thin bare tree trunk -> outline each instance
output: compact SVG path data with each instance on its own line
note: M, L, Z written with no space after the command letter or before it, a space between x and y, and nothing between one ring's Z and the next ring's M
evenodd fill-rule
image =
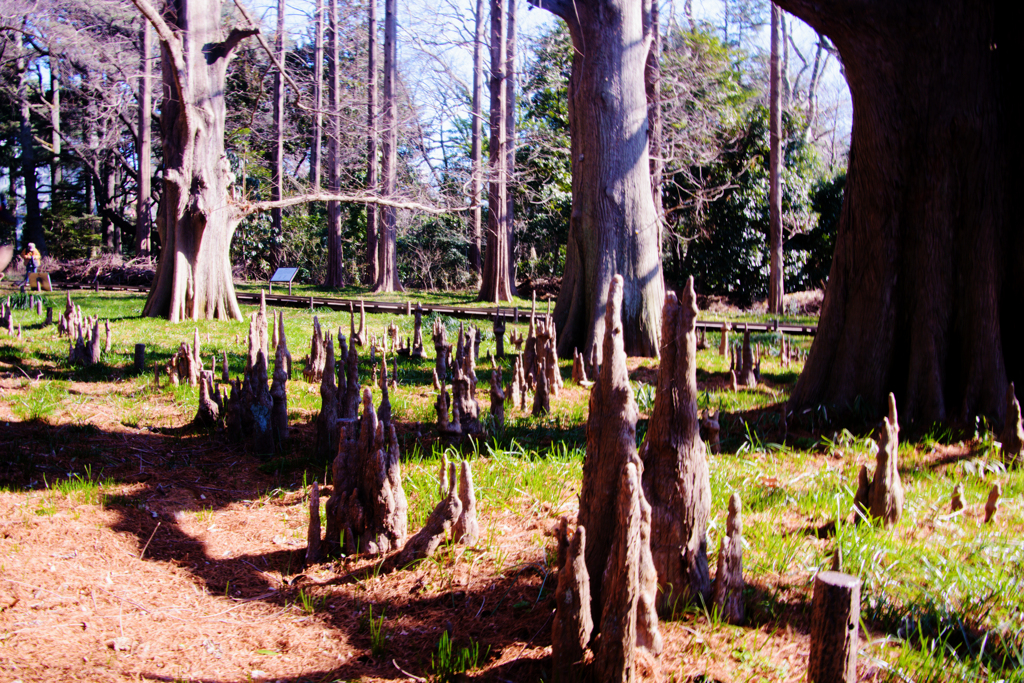
M51 145L52 153L50 165L50 196L51 208L55 203L59 196L62 179L62 169L60 157L62 149L61 126L60 69L59 61L50 55L50 86L51 98L50 105Z
M138 172L138 192L136 210L136 230L134 247L137 256L148 255L150 251L151 215L152 135L152 74L151 63L153 48L153 31L149 22L144 20L140 36L141 66L141 76L139 86L139 112L137 138Z
M278 201L283 197L284 131L285 86L283 73L279 68L274 74L274 122L275 144L273 156L273 174L271 190L271 201ZM277 0L277 20L275 40L275 50L279 64L283 67L285 60L284 24L285 20L285 0ZM283 235L283 217L281 208L275 208L271 210L272 227L275 235ZM280 262L279 249L276 244L271 249L271 267L276 268Z
M340 28L338 0L328 0L330 10L329 83L330 110L329 115L328 166L328 191L337 194L340 190L340 61L341 57L339 32ZM330 200L327 204L327 220L328 242L327 267L325 287L340 287L345 285L340 212L340 202Z
M517 0L508 0L507 14L506 63L506 99L504 104L506 120L506 146L507 168L505 181L507 209L504 221L508 244L508 283L511 294L516 294L515 276L516 270L515 245L514 196L511 186L515 177L515 146L516 70L515 66L517 34L516 22L517 8Z
M508 92L505 81L507 74L507 0L491 0L491 31L490 128L489 163L490 169L487 244L479 300L496 302L510 300L512 295L508 277L509 249L507 222L508 205L507 194L507 129L506 106Z
M397 142L397 0L385 0L384 81L384 113L383 120L385 132L382 150L383 195L391 199L396 191L397 167ZM397 209L392 206L383 207L378 244L378 277L373 291L382 292L401 291L402 287L398 277L396 244L397 240Z
M369 0L368 34L367 117L367 145L368 149L367 160L367 190L371 195L378 191L378 138L377 119L378 102L377 83L377 35L378 13L377 0ZM370 285L375 284L379 275L378 238L380 227L380 213L376 205L367 205L366 234L367 238L366 251L367 266L365 276L365 284Z
M45 244L39 200L36 173L36 160L34 136L32 128L27 79L27 61L23 53L17 59L19 112L21 156L21 171L23 178L26 209L26 221L22 236L22 244L33 242L40 251L45 253Z
M482 273L481 250L482 224L481 190L483 169L482 168L482 110L484 69L483 64L483 48L485 40L484 11L484 0L476 0L474 52L474 69L472 113L471 161L472 165L471 190L471 202L474 206L471 220L470 267L479 279Z
M94 180L92 170L90 166L92 162L88 161L83 164L84 168L85 200L86 210L89 215L96 215L96 204ZM90 119L93 112L88 112L87 120L83 124L83 138L88 141L89 157L90 160L94 159L97 146L98 146L98 139L93 128Z
M324 30L324 11L323 0L316 0L314 23L314 64L313 85L314 93L313 138L310 151L310 168L309 181L314 191L320 191L322 182L323 95Z
M660 89L661 85L661 73L660 68L661 46L660 20L658 2L652 2L650 12L649 29L651 37L651 44L645 67L644 81L648 111L648 140L652 195L658 219L658 244L660 249L662 242L662 227L664 212L661 191L663 179L662 122Z
M782 163L781 150L782 138L781 111L781 78L779 58L779 40L781 11L773 1L771 7L770 97L770 204L769 208L770 262L768 304L768 313L780 315L784 312L784 272L783 233L781 211L781 179Z
M105 194L103 204L103 219L105 247L112 253L120 253L120 227L111 218L112 214L116 211L115 196L117 185L117 168L113 159L109 156L102 166L103 172L103 181L105 185Z

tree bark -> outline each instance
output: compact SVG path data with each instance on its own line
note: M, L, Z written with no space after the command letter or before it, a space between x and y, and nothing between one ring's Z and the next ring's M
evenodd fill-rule
M377 84L377 27L378 21L377 0L369 0L368 33L367 115L367 190L371 195L378 191L378 149L377 111L378 107ZM366 253L367 263L365 284L373 285L379 276L378 240L380 217L376 205L367 205L366 233L367 237Z
M916 2L778 0L780 5L832 39L842 58L854 106L849 171L836 246L818 330L807 364L792 395L790 409L821 404L847 404L860 397L881 410L887 393L894 392L906 422L921 424L948 419L965 422L982 413L1001 425L1005 412L1004 398L1008 379L1020 382L1024 360L1004 352L1024 331L1024 309L1019 293L1024 283L1024 236L1010 201L1021 181L1022 135L1008 98L1020 88L1022 48L1012 35L1012 5L1004 0Z
M272 182L271 187L271 201L280 200L283 196L284 135L285 79L282 69L285 62L284 22L285 18L285 0L277 0L277 21L275 35L275 51L280 67L274 72L274 103L273 107L275 146L273 154ZM272 227L274 234L279 236L283 234L282 209L278 207L271 210ZM279 266L279 248L276 244L271 249L270 260L272 269Z
M648 140L652 195L658 220L658 245L659 251L662 243L661 230L664 214L661 192L664 165L662 143L661 84L660 60L661 56L661 40L658 2L651 2L650 21L651 45L647 57L644 76L645 92L648 110Z
M20 157L21 173L23 177L26 212L25 225L22 234L22 245L32 242L41 253L46 253L36 174L36 158L34 136L31 121L31 115L27 81L27 61L23 53L17 57L19 117L20 130L19 139L21 150Z
M339 30L340 32L339 0L328 0L330 11L329 86L330 107L329 116L328 169L328 188L331 193L340 193L340 137L341 133L340 112L340 67L341 54ZM345 284L341 227L340 202L328 200L327 210L328 254L325 287L340 287Z
M480 278L482 274L481 251L482 221L481 193L482 177L482 111L483 89L483 50L485 38L484 15L484 0L476 0L474 51L474 72L472 106L471 151L471 203L473 207L471 217L471 234L469 256L471 270Z
M696 318L698 311L691 277L686 283L681 302L670 292L664 306L662 336L663 344L654 409L640 454L643 465L644 494L651 505L653 514L651 547L660 585L658 607L663 613L710 596L710 579L707 558L707 529L711 504L710 478L705 446L700 438L696 375Z
M644 72L652 34L649 19L650 4L616 0L530 0L536 5L550 10L568 23L575 50L569 90L573 198L565 271L554 314L559 336L559 356L570 357L573 348L583 348L587 357L603 337L603 310L610 281L617 272L625 278L622 311L626 354L658 356L662 304L665 292L659 253L657 216L652 196L648 151L648 127Z
M507 236L508 274L508 284L511 294L516 294L515 274L516 270L515 245L514 194L511 188L515 177L515 128L516 86L515 71L517 31L516 27L517 7L517 0L507 0L506 55L505 86L506 90L505 107L506 130L505 131L506 147L505 151L507 162L505 181L506 201L505 227Z
M152 226L151 209L152 145L152 73L153 31L149 22L144 20L140 36L141 68L141 76L139 84L139 113L137 137L138 172L138 192L136 208L136 232L134 242L136 256L148 255L150 251L150 237Z
M324 5L323 0L315 0L314 31L313 97L314 103L313 126L313 137L310 152L310 168L309 181L314 190L318 192L322 186L323 91L324 33Z
M781 76L779 58L779 41L781 9L772 1L771 9L770 86L770 154L769 175L770 179L769 204L770 259L769 274L768 313L778 315L784 314L784 272L781 185L782 159L782 132L781 115L782 99Z
M489 193L487 241L479 300L493 302L510 301L512 296L510 285L507 180L508 165L507 150L507 122L506 109L508 98L508 90L506 83L508 62L507 45L507 0L491 0L491 63L490 96Z
M397 58L397 0L385 0L384 79L383 87L384 105L383 123L385 130L382 152L383 195L389 198L395 194L397 174ZM383 208L378 239L378 275L374 288L375 292L403 291L397 272L397 210L392 206L387 206Z
M856 669L861 581L855 577L833 571L819 572L815 579L811 612L811 642L807 677L808 683L853 683L857 680Z
M587 447L580 498L579 526L587 528L588 540L585 555L591 586L593 623L600 623L605 563L610 554L617 524L615 502L626 463L636 459L636 424L639 414L628 379L623 343L624 331L620 321L622 278L614 278L614 290L607 295L606 326L611 326L603 338L605 361L591 391L587 432Z
M219 318L241 319L231 276L230 242L242 214L230 205L228 190L234 179L224 150L226 70L230 56L239 42L257 30L234 30L225 38L220 23L221 0L172 0L164 18L145 0L132 0L156 28L162 47L162 67L165 95L160 119L163 136L164 190L158 225L163 251L143 314L149 316L165 316L174 323L184 319Z
M52 154L50 165L50 201L52 207L59 198L60 188L62 181L62 168L61 161L62 141L61 134L60 63L51 53L49 61L50 75L50 90L51 96L50 107L51 141Z

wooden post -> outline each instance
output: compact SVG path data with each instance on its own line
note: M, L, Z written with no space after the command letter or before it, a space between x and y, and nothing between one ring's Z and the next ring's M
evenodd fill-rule
M272 287L272 281L268 281L268 289L270 294L274 293L273 292Z
M854 683L856 679L856 659L858 644L859 610L861 580L853 576L833 571L824 571L816 575L812 602L810 631L811 639L807 683Z
M290 281L288 282L288 286L289 296L293 295L292 294L292 282Z
M135 366L134 368L136 373L140 373L145 372L145 344L135 344Z
M52 305L47 307L45 325L49 326L49 325L53 324L53 309Z

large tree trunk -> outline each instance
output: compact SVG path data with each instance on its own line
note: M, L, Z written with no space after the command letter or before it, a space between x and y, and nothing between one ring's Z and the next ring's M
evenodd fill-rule
M328 0L330 17L329 78L329 95L330 99L328 157L328 191L335 194L340 193L340 137L341 133L340 114L340 63L341 55L339 30L340 32L339 0ZM328 252L325 287L340 287L345 285L341 225L341 207L338 201L327 201Z
M784 313L784 274L781 184L782 158L781 154L782 136L781 114L782 94L779 57L780 21L781 9L772 1L771 6L770 76L770 152L769 175L770 179L769 202L769 226L770 258L769 273L768 312L777 315Z
M483 48L485 39L484 12L484 0L476 0L474 52L474 73L472 103L471 172L471 202L474 206L471 216L471 233L469 253L470 268L479 279L482 273L481 252L482 222L481 192L482 178L482 111L483 89Z
M153 48L152 26L145 19L140 33L141 73L139 85L139 112L137 138L138 172L138 190L136 210L136 231L134 245L136 256L148 255L150 251L151 217L151 187L152 165L151 157L152 143L152 74L151 63Z
M508 161L507 156L507 126L506 109L508 90L506 86L507 68L507 0L491 0L491 45L489 170L490 174L487 242L479 299L493 302L510 301L512 297L508 265L510 259L509 252L507 184Z
M157 224L163 250L143 314L149 316L165 316L174 323L184 319L225 318L241 319L232 281L230 242L241 216L230 203L229 188L234 179L224 148L226 70L233 48L256 30L233 30L226 39L220 23L221 0L171 0L164 18L145 0L132 0L156 29L161 43L164 96L160 120L163 137L164 191Z
M367 192L372 195L378 190L378 174L377 107L377 27L378 21L377 0L370 0L368 15L368 62L367 85ZM375 284L379 275L378 246L379 222L379 214L377 206L373 204L367 204L366 233L367 237L366 252L367 263L365 281L367 285Z
M652 36L649 18L650 4L620 0L530 0L567 21L575 49L569 88L569 113L572 144L573 200L565 271L554 314L559 340L558 355L570 357L573 349L583 348L587 358L603 337L603 308L612 275L622 273L625 283L622 315L627 355L658 356L664 285L659 255L657 216L652 196L648 152L648 122L644 80L645 66Z
M382 153L383 195L390 199L395 194L397 175L397 126L397 0L385 0L384 79L384 113L383 120L385 131ZM389 292L402 290L397 271L397 208L387 205L381 210L382 217L378 239L378 276L374 288L374 292Z
M1024 330L1020 292L1024 281L1024 235L1009 202L1021 179L1021 132L1008 100L1021 81L1022 46L1010 32L1014 28L1009 2L955 0L904 2L780 0L779 4L833 40L841 55L852 97L854 113L849 170L836 247L818 331L808 361L791 399L791 407L851 403L858 395L881 410L887 393L893 391L905 418L920 425L943 419L965 420L982 413L1002 422L1007 379L1021 381L1024 363L1014 355L1004 358L1004 348Z

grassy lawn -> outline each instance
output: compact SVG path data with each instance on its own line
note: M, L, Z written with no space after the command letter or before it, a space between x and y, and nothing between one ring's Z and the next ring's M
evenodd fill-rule
M548 681L554 561L551 531L562 515L575 516L586 441L588 390L570 382L571 362L561 361L565 387L542 420L507 408L505 430L455 447L436 437L429 330L424 331L429 359L400 359L398 390L390 395L402 451L410 533L419 529L438 499L437 475L442 456L471 460L483 536L477 547L446 546L438 555L409 570L382 575L376 560L355 557L302 569L309 483L330 484L327 463L313 461L313 420L320 407L319 388L296 375L287 385L293 439L284 454L248 453L219 434L191 430L198 391L153 383L153 363L161 365L198 329L205 363L227 351L232 377L243 371L247 320L174 324L139 317L144 298L137 294L79 292L72 295L87 314L112 321L113 351L87 370L68 365L68 343L31 311L15 310L24 339L0 335L0 579L0 672L20 680L408 680L399 669L430 680L443 680L459 665L479 680ZM667 644L658 662L667 681L796 681L805 679L811 590L815 574L834 565L863 579L858 679L871 681L1024 680L1024 473L1002 465L995 436L983 422L963 433L940 427L903 431L899 465L906 497L903 519L890 530L849 522L859 467L874 464L875 412L866 406L824 407L791 416L784 432L780 415L801 365L780 366L776 334L751 335L764 351L761 385L733 393L728 386L728 360L717 353L718 334L708 333L709 349L698 352L700 406L722 410L722 455L709 456L713 504L707 545L713 573L730 495L738 491L743 501L747 624L731 627L701 605L680 606L662 626ZM283 309L288 345L300 372L316 314L324 330L349 332L349 313ZM642 439L654 402L657 361L628 360L641 417L637 437ZM484 328L477 396L485 417L493 335ZM412 336L412 316L367 315L369 333L380 335L394 322L403 336ZM389 299L473 305L472 296L409 292ZM1002 484L1002 504L994 523L984 524L984 501L995 482ZM140 375L132 370L134 344L146 343L148 368ZM956 483L963 483L967 508L951 514L950 497ZM349 288L333 295L370 298L363 289ZM370 363L362 357L359 378L369 385ZM47 303L63 311L64 294L52 294ZM452 339L460 322L442 317ZM326 293L297 285L295 294Z

